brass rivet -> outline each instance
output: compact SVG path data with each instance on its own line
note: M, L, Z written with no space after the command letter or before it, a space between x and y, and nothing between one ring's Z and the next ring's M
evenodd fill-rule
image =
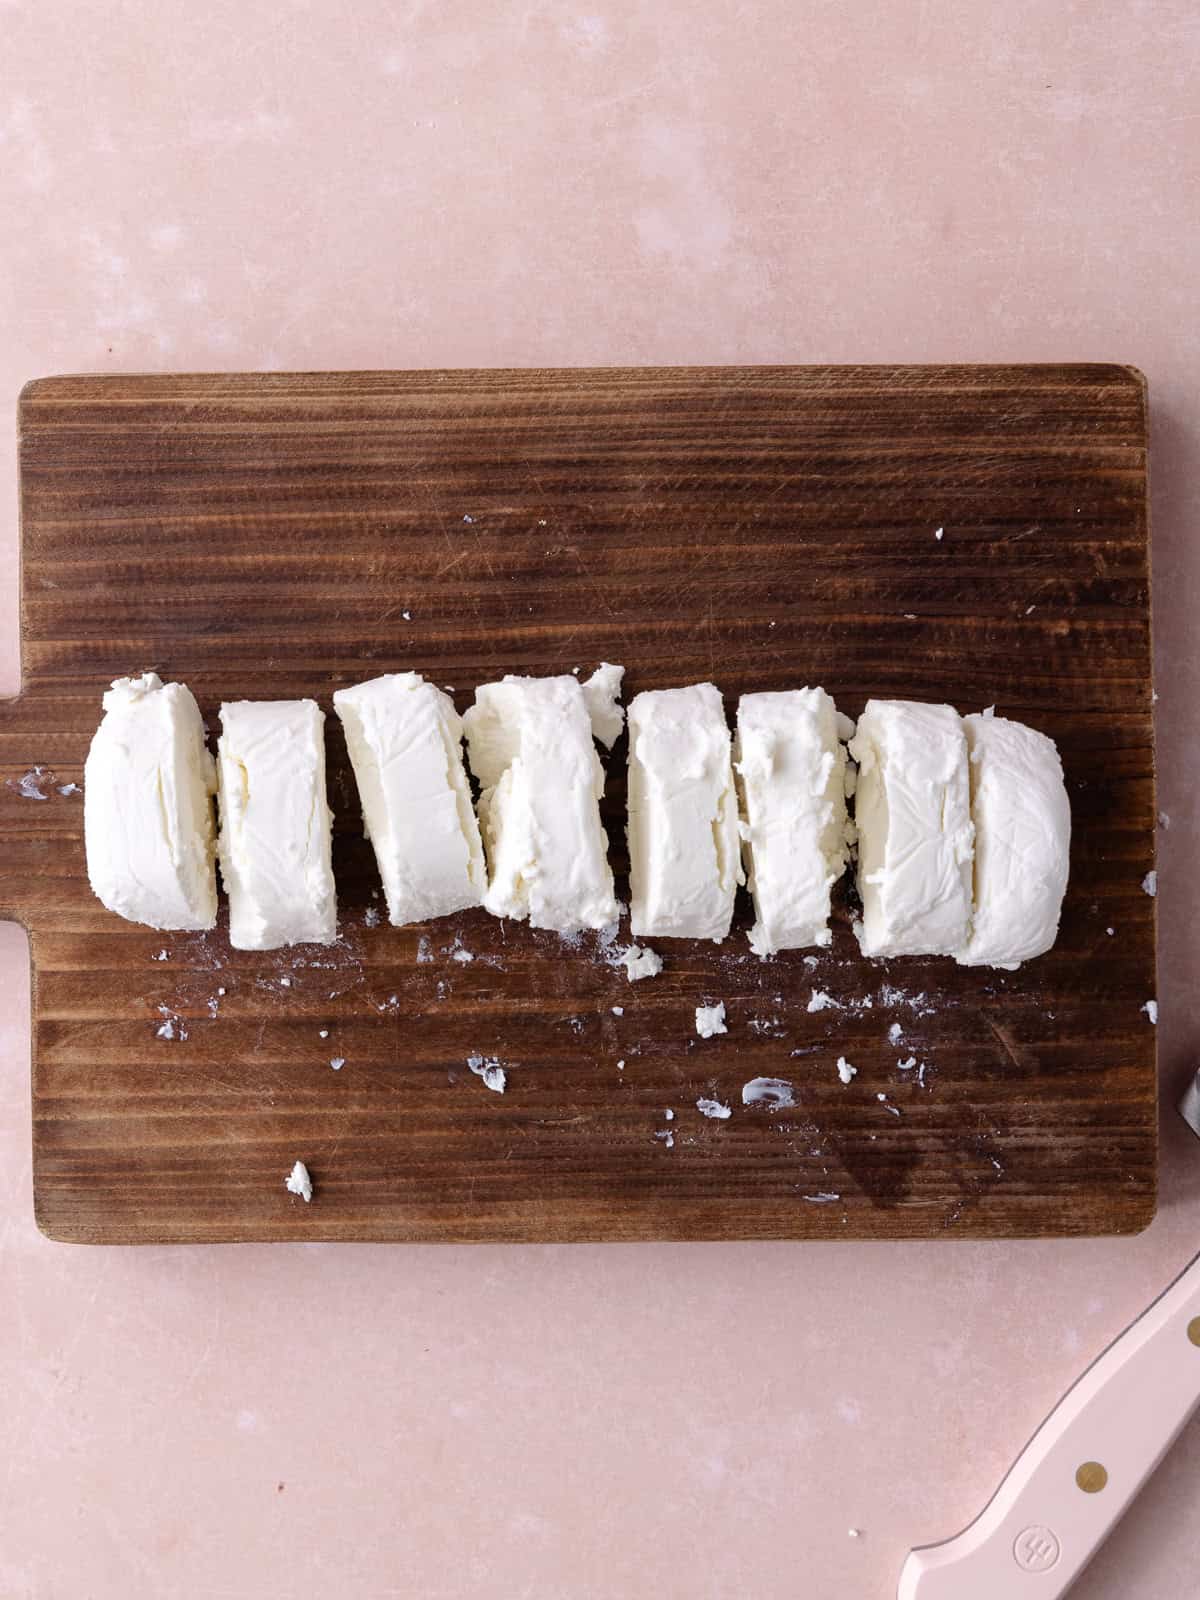
M1108 1480L1108 1473L1104 1466L1098 1462L1088 1461L1079 1466L1075 1475L1077 1486L1086 1493L1097 1493L1104 1489Z
M1190 1341L1195 1345L1200 1347L1200 1316L1196 1316L1190 1321L1187 1328L1187 1335Z

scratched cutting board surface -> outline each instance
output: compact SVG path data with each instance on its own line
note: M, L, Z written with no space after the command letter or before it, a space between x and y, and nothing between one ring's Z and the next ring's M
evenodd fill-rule
M0 714L0 911L28 925L34 970L33 1129L35 1213L50 1237L79 1241L986 1237L1136 1231L1154 1214L1156 1176L1155 1038L1142 1005L1154 992L1154 902L1140 887L1154 860L1154 796L1144 383L1119 365L455 372L55 378L31 384L20 401L24 688ZM603 659L625 663L627 692L712 678L733 710L740 692L822 684L853 717L869 695L941 700L1025 719L1059 741L1075 814L1071 885L1057 949L1015 974L960 970L944 959L865 963L856 952L849 891L839 894L832 949L759 962L746 947L747 905L724 946L662 940L663 975L631 984L613 956L629 935L568 941L475 912L416 928L386 926L337 719L326 722L342 932L339 945L256 955L230 951L224 916L212 935L166 935L120 922L89 895L77 785L107 680L149 667L190 684L212 729L222 699L313 695L329 713L334 688L380 672L416 668L468 706L475 685L506 673L588 672ZM610 761L605 813L624 895L624 738ZM742 1106L742 1085L760 1075L792 1083L794 1107ZM729 1034L697 1039L694 1006L724 1000ZM503 1062L508 1092L494 1094L466 1066L473 1053ZM283 1176L299 1157L314 1175L311 1206L285 1192ZM701 1096L729 1105L728 1120L699 1114ZM814 987L837 1005L809 1013ZM837 1056L858 1068L843 1087Z

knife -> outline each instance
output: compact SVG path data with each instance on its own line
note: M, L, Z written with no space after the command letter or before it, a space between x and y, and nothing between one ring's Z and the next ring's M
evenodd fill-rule
M1054 1600L1066 1593L1168 1450L1200 1402L1200 1254L1086 1370L1034 1434L980 1515L955 1538L911 1550L901 1571L897 1600L1021 1600ZM1200 1138L1200 1075L1198 1071L1178 1109Z

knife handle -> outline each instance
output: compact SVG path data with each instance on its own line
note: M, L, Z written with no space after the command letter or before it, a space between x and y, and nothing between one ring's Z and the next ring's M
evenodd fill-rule
M1200 1401L1200 1255L1155 1302L1103 1352L1071 1388L1029 1442L980 1516L959 1535L941 1544L915 1548L907 1558L900 1577L898 1600L1016 1600L1027 1592L1031 1600L1056 1600L1068 1589L1164 1455Z

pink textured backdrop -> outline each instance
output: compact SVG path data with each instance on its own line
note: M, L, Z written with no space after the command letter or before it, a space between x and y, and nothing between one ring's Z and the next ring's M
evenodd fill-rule
M1192 0L1013 0L878 6L859 0L729 0L447 1L185 0L0 0L0 691L18 688L13 402L25 378L60 370L767 361L1113 359L1138 363L1151 379L1160 725L1164 1175L1161 1219L1138 1240L1044 1245L86 1250L47 1244L34 1230L29 1196L28 979L23 934L0 926L0 1600L215 1600L309 1591L353 1600L600 1597L886 1600L908 1544L949 1535L972 1516L1058 1393L1200 1244L1200 1151L1171 1112L1193 1052L1197 866L1200 346L1197 329L1200 15ZM1082 1600L1172 1600L1195 1591L1200 1426L1194 1425L1076 1590Z

